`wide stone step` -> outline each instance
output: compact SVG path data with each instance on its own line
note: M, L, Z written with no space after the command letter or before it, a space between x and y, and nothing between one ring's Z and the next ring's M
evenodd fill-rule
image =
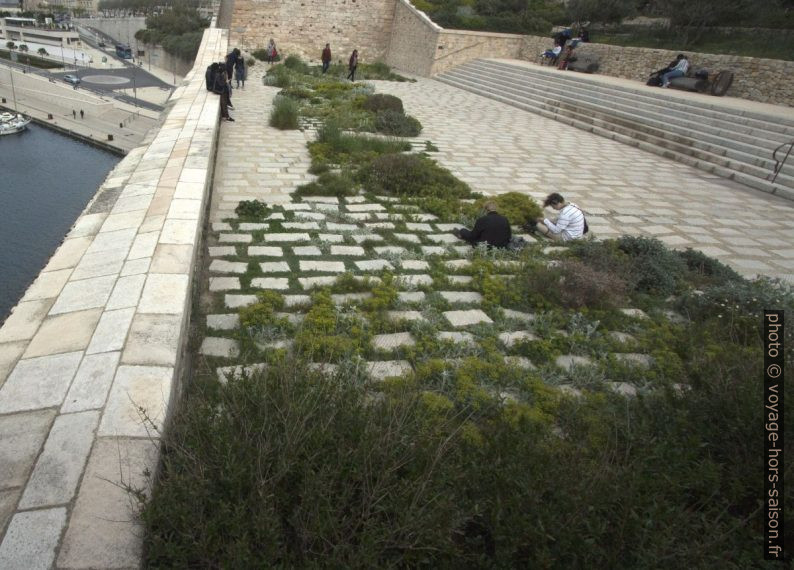
M565 85L567 89L575 90L580 89L607 94L611 96L629 96L639 104L656 105L669 110L695 112L697 117L728 121L733 124L737 124L784 135L788 137L794 135L794 119L768 115L752 111L734 109L722 105L705 103L699 100L684 100L671 97L664 92L654 93L647 90L604 84L575 73L563 73L546 69L536 69L495 61L475 60L465 65L475 69L496 69L508 75L531 77L537 81L542 81Z
M654 136L670 140L682 145L689 146L754 166L771 172L775 165L771 151L721 137L716 137L673 125L637 114L623 112L603 105L594 104L566 95L554 96L533 88L517 88L510 85L501 84L498 78L491 80L461 70L448 76L466 82L474 83L488 92L501 93L526 103L542 103L552 107L568 108L578 112L587 111L591 116L641 131L645 131ZM782 173L789 176L794 176L794 164L784 166Z
M507 73L488 67L472 67L462 66L448 72L452 74L464 74L470 77L486 78L496 84L527 92L540 93L547 97L565 97L602 106L685 128L689 131L703 133L750 146L752 150L737 148L746 152L756 152L768 156L781 143L794 139L794 133L788 135L756 128L754 129L732 120L711 119L707 121L696 109L685 108L671 109L671 107L645 103L621 92L598 92L585 85L572 88L555 81L553 77L529 77L524 74Z
M794 199L794 179L781 174L774 185L767 180L770 172L743 163L732 161L724 157L689 147L681 148L671 148L675 143L618 125L593 118L587 115L560 108L547 109L544 105L522 103L514 98L501 95L460 80L444 75L436 78L445 83L566 124L642 149L729 179L734 179L757 189L770 193L777 194L790 199Z

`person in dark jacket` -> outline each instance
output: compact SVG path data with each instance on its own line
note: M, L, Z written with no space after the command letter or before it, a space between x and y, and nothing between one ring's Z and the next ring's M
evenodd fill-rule
M358 53L357 49L354 49L349 59L349 73L347 77L349 79L353 82L355 82L355 75L358 64Z
M330 44L326 43L325 47L322 52L321 56L322 66L322 73L325 74L329 68L332 58L331 50L330 48Z
M481 242L487 243L489 247L497 247L502 248L506 247L510 241L512 236L510 224L507 218L497 213L497 207L495 202L487 202L484 206L486 214L478 219L475 223L474 227L471 231L467 229L460 229L452 232L455 236L468 242L474 246Z

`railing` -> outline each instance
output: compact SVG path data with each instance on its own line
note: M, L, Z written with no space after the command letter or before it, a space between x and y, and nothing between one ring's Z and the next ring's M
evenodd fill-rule
M778 175L782 169L786 161L794 150L794 140L782 144L777 147L773 153L773 158L775 161L775 165L771 180L772 184L775 182ZM778 158L778 153L783 150L788 145L788 150L783 158L781 159Z

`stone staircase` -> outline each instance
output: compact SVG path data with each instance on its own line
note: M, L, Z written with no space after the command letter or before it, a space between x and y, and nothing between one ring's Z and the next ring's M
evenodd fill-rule
M596 82L579 74L540 69L491 60L474 60L437 76L439 81L590 132L664 156L671 159L794 201L794 159L790 159L779 173L775 182L771 182L775 166L773 151L780 145L794 140L794 111L791 119L738 110L719 105L719 99L712 103L671 97L664 91L655 92Z

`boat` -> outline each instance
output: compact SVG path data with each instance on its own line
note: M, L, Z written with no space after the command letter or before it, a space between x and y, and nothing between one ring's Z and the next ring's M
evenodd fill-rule
M14 134L23 131L31 121L31 119L26 117L21 114L16 114L5 112L0 114L0 135Z

